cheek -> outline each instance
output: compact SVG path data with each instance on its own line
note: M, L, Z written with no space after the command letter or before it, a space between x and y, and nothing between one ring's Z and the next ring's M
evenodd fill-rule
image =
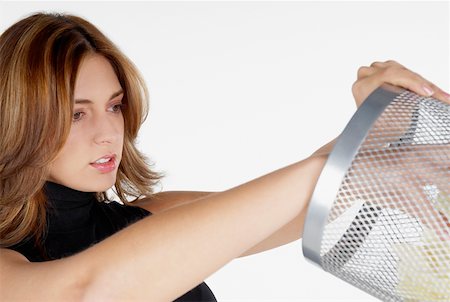
M88 150L83 150L83 144L79 140L76 135L71 133L68 138L63 147L60 151L58 155L55 159L50 166L50 172L53 177L57 175L61 175L75 172L81 168L81 166L86 160L85 158Z
M121 130L119 130L121 133L123 138L125 126L125 122L123 114L122 114L119 120L119 129Z
M119 136L119 140L123 148L124 137L125 129L125 124L123 115L122 115L118 123L117 129L118 129Z

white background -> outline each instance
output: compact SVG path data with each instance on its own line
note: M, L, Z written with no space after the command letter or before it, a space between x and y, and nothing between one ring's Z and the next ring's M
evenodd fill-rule
M196 2L131 2L46 2L0 2L0 32L22 17L36 11L49 11L67 12L85 17L106 33L137 64L149 86L151 97L151 112L141 131L139 147L155 162L155 169L167 173L162 183L164 190L224 190L283 166L302 159L340 133L356 109L350 90L359 66L393 58L449 91L449 74L449 2L327 2ZM376 299L313 266L303 258L299 241L255 256L235 260L207 280L219 301L305 301L309 300L338 301L376 301Z

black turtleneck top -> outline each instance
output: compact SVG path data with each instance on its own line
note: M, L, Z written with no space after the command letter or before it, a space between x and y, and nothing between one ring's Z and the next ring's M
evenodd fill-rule
M152 214L144 209L132 206L126 206L113 201L108 203L97 201L95 193L82 192L51 182L46 182L44 189L48 198L47 209L47 228L45 236L40 246L35 245L35 238L28 238L10 248L24 255L30 262L39 262L58 259L72 255L85 249L99 242L129 225ZM202 283L175 301L217 301L206 283Z

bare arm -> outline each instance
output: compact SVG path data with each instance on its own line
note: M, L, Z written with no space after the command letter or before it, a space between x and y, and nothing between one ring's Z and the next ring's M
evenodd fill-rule
M137 206L138 206L147 210L154 214L156 214L172 209L181 205L197 201L203 198L217 193L215 192L189 191L166 191L164 192L157 193L149 198L142 198L132 203Z
M1 288L0 297L5 298L49 300L139 300L162 301L173 300L198 284L225 264L255 245L293 219L306 205L325 160L307 159L264 176L230 190L203 198L196 202L183 205L146 218L128 227L90 248L76 255L60 260L41 263L30 263L16 252L2 250L0 257L2 268L0 279ZM282 199L284 206L279 206Z
M203 198L217 193L210 192L188 191L167 191L165 192L157 193L153 198L145 198L135 202L134 204L147 210L155 214L177 207L184 204L195 202ZM246 256L272 249L291 242L300 238L303 231L303 227L306 211L305 209L291 221L257 244L239 256ZM282 203L281 199L279 202Z
M165 192L157 193L151 198L145 198L135 202L136 205L145 209L155 214L165 211L184 204L195 202L203 198L217 193L211 192L187 191L167 191ZM304 208L295 218L258 243L253 247L243 253L241 256L246 256L272 249L299 239L302 238L304 221L306 214L308 208ZM336 138L314 152L311 156L328 156L332 149L336 141ZM284 201L281 200L278 202L282 203Z
M195 202L203 198L218 193L211 192L189 191L167 191L165 192L157 193L156 196L151 199L145 198L135 202L134 204L156 214L169 210L184 204ZM247 256L269 250L291 242L301 238L303 231L303 226L306 213L306 207L299 215L263 240L252 247L241 255L239 256Z
M45 262L39 262L31 263L22 255L12 250L6 249L0 249L0 301L80 301L83 295L83 291L87 284L82 284L88 280L87 271L83 264L71 257L60 260Z

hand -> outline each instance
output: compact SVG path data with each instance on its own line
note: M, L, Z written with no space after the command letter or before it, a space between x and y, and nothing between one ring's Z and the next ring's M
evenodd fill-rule
M357 80L352 87L352 91L356 104L358 108L367 97L377 88L382 84L386 83L404 88L423 96L431 96L446 103L450 104L450 95L432 83L393 60L391 60L384 62L374 62L369 66L371 67L363 66L358 69L357 76ZM334 140L323 146L312 154L311 156L327 156L331 151L336 140L335 138Z
M420 95L434 98L450 104L450 95L432 83L416 73L406 68L402 65L394 61L390 60L385 62L374 62L369 66L371 67L363 66L358 69L357 76L357 80L352 87L352 91L357 107L359 107L362 103L370 94L372 92L382 84L387 83L407 89Z
M401 149L369 150L358 155L361 161L356 161L349 172L348 187L353 194L384 208L388 207L406 213L420 220L422 224L434 230L442 240L450 240L450 224L448 218L429 199L423 188L429 184L435 184L444 195L450 194L448 190L448 179L449 163L436 160L435 153L448 154L450 147L447 143L439 145L415 145ZM361 67L358 71L358 80L353 84L352 91L358 108L369 94L382 84L386 83L405 88L423 96L431 96L450 105L450 96L439 88L419 75L407 69L395 61L375 62L369 67ZM352 175L359 170L366 174L369 168L371 174L381 176L370 180L374 183L366 183L362 186L358 183L358 179L353 179ZM406 132L408 124L403 125L397 125L395 130L400 134ZM377 132L377 127L385 127L381 121L373 125L372 131ZM341 213L337 211L332 214L331 221ZM420 169L420 173L410 173ZM443 177L437 178L437 174ZM372 195L378 191L376 196Z

